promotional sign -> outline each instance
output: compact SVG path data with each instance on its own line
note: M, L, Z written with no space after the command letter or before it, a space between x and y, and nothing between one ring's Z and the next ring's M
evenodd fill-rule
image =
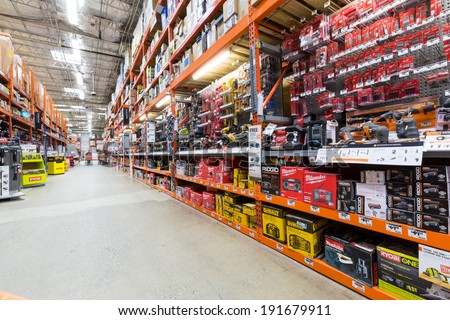
M37 152L37 148L36 145L30 144L23 144L19 147L21 147L23 153L24 152L35 153Z
M255 180L261 180L262 177L261 172L261 142L262 136L261 138L262 127L259 125L255 126L250 126L249 129L249 152L248 150L249 156L249 177Z
M34 115L34 126L36 130L38 130L42 128L42 122L41 113L39 112L35 112Z
M128 107L124 108L122 109L123 115L123 124L124 126L128 126L130 123L130 112Z

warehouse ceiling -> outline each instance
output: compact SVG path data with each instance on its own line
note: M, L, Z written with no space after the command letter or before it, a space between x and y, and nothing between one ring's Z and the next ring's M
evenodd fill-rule
M0 5L0 31L11 34L16 52L21 56L25 63L33 69L37 77L46 88L53 101L69 120L73 132L88 131L88 119L92 118L92 133L98 133L104 129L106 108L111 99L111 94L115 91L116 83L125 48L132 38L132 34L142 10L143 0L1 0Z

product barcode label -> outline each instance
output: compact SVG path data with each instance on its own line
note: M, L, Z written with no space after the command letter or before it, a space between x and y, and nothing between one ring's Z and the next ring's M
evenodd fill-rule
M310 67L309 70L310 72L314 72L315 71L315 67Z
M271 201L272 200L272 196L270 195L266 195L266 200Z
M320 92L320 88L317 88L313 90L314 95L315 94Z
M305 263L309 265L311 267L313 267L314 263L312 259L305 257L304 259Z
M365 285L362 283L356 280L352 280L352 286L356 289L362 292L365 292Z
M240 225L238 224L236 224L236 229L239 230L240 230Z
M280 251L283 251L283 246L280 244L276 244L276 248Z
M311 205L310 207L310 211L314 213L320 213L320 207L315 206Z
M217 188L220 188L221 186L220 182L219 184L218 182L216 185Z
M381 81L390 81L391 79L391 77L389 76L382 76L381 79Z
M394 58L392 57L395 55L391 54L388 54L383 56L384 61L390 60Z
M372 226L372 219L367 217L361 216L359 216L359 223L363 225L370 226Z
M398 55L401 56L407 54L409 51L409 49L407 48L403 49L402 49L398 51Z
M311 95L312 92L309 90L310 91L306 91L305 90L304 95Z
M219 215L218 217L221 222L223 218L222 217L222 216Z
M215 213L213 212L211 212L211 216L214 217L215 217Z
M246 190L244 189L242 189L240 190L241 194L246 194Z
M410 228L409 226L408 231L408 236L413 238L423 240L427 240L427 234L425 230L419 230L414 228Z
M423 48L423 44L416 44L412 46L411 47L411 52L415 51L420 50Z
M361 82L356 84L356 88L361 88L365 85L363 84L365 83Z
M328 77L326 78L331 79L335 77L335 74L333 73L331 73L326 76Z
M228 186L224 186L224 189L227 190L229 189Z
M348 71L346 69L342 69L339 71L339 75L342 75L346 73Z
M228 219L228 225L231 226L232 226L232 221L229 221Z
M366 81L365 85L368 86L373 85L375 81L373 80L369 80L367 81Z
M436 39L428 40L427 42L427 46L430 46L438 44L440 41L440 39L438 38L434 38ZM447 38L446 40L444 35L444 41L447 40L448 40Z
M214 183L212 182L210 182L210 186L214 187Z
M402 227L398 225L386 222L386 231L398 234L402 234Z
M349 73L351 71L353 71L357 68L355 66L352 66L348 67L348 69Z
M399 73L399 78L405 77L409 76L410 72L408 71L403 71Z
M254 191L250 190L249 193L250 196L254 196Z
M237 192L238 190L238 188L237 187L233 187L233 192Z
M252 231L251 232L250 230L249 235L254 238L255 233Z
M291 206L295 206L295 201L293 200L287 200L287 205Z
M203 213L207 214L205 213L207 212L206 209L203 209Z
M346 221L350 221L350 214L349 214L345 212L339 212L338 215L339 218Z
M344 89L340 91L340 94L343 95L347 94L347 90L345 89Z

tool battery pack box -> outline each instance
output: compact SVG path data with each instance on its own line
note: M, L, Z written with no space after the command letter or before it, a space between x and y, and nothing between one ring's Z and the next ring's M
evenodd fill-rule
M248 215L251 216L256 216L256 204L254 203L244 203L243 206L243 213Z
M415 171L420 172L420 167L414 167L400 168L401 167L393 169L388 169L386 172L386 181L395 182L400 182L404 183L411 184L418 180L421 180L419 175Z
M389 182L386 184L387 192L389 195L405 197L413 197L415 196L415 192L414 185L400 182Z
M416 200L416 211L418 212L422 212L427 214L440 216L444 217L448 217L449 216L450 208L450 200L444 199L431 199L424 197L417 197Z
M340 181L341 176L337 174L307 171L304 174L304 202L319 206L335 209L337 201L337 185L339 179Z
M266 194L270 194L278 196L280 195L280 167L276 166L270 166L264 165L261 167L262 173L261 188L261 192Z
M417 180L420 180L424 182L439 183L443 183L450 182L450 167L446 166L423 166L416 172Z
M434 199L450 199L450 183L442 183L420 182L416 182L415 187L416 192L416 196Z
M304 176L304 172L309 169L305 167L286 167L282 166L280 169L280 176L281 196L286 198L303 201L303 192Z
M414 212L416 207L416 199L412 197L404 197L388 195L388 206L389 208L402 210Z
M298 212L294 213L290 213L286 215L286 222L287 226L286 230L287 234L287 242L288 248L311 258L314 258L323 252L323 235L328 223L327 219L303 213Z
M405 241L400 239L389 238L377 247L378 261L378 285L380 289L402 299L417 300L431 299L432 300L448 298L450 294L442 290L442 288L419 277L419 269L418 248L417 244Z
M388 209L387 220L411 226L415 226L415 213L413 212L396 209Z
M436 215L417 213L416 212L415 219L415 223L417 228L419 228L435 232L446 234L448 234L450 225L449 224L449 218Z
M286 218L285 220L286 213L286 209L271 206L263 205L262 208L262 226L264 235L282 243L286 243Z
M379 236L375 234L351 228L345 228L345 229L332 233L325 234L325 260L327 264L364 283L371 287L377 284L377 256L376 251L377 245L381 243L383 239Z

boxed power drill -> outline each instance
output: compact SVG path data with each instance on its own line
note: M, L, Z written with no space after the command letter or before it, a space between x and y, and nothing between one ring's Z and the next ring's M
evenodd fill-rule
M450 199L450 183L441 183L421 182L416 182L416 196L434 199Z
M416 171L420 171L420 167L398 167L394 169L388 169L386 172L386 180L392 182L400 182L408 184L412 184L416 181L421 179L420 175L416 175Z
M304 172L309 169L305 167L289 167L281 166L280 169L280 176L281 196L291 199L303 201L303 192L304 176Z
M233 216L234 222L235 222L245 227L249 227L249 216L243 213L243 206L241 205L234 205L234 209L233 214L234 212L234 218Z
M400 182L388 182L386 186L387 188L387 193L390 195L405 197L414 197L415 195L414 185Z
M335 209L337 200L337 183L341 176L337 174L319 172L305 171L304 174L304 202L319 206Z
M366 284L371 287L377 284L377 258L376 251L377 245L381 243L383 238L376 234L353 228L347 228L330 234L325 234L325 260L327 264Z
M440 233L447 234L448 234L449 228L449 218L435 215L428 214L416 213L415 217L416 221L415 220L416 227L427 230Z
M357 213L356 206L356 187L357 181L351 180L339 180L338 183L337 206L337 210L346 212Z
M262 207L262 227L264 235L278 241L282 243L286 243L286 219L285 221L286 209L276 207L272 206L264 205Z
M402 299L416 300L431 299L429 300L449 299L450 293L448 290L443 290L443 288L420 278L419 276L418 244L399 239L389 238L377 247L378 257L378 285L380 289Z
M395 196L389 195L388 198L388 207L390 208L408 211L414 212L416 207L416 200L415 198Z
M280 194L280 168L277 166L263 165L261 168L262 171L261 190L262 193L275 195L279 196Z
M434 215L438 215L440 216L447 217L449 216L450 204L450 200L444 199L433 199L417 197L416 200L416 211Z
M387 220L407 225L411 226L415 226L415 213L413 212L396 209L388 209Z
M418 169L417 176L417 180L422 180L423 182L438 183L443 183L450 182L449 175L450 177L450 167L446 166L441 166L435 165L437 166L422 166L419 171ZM418 178L421 177L420 179Z

